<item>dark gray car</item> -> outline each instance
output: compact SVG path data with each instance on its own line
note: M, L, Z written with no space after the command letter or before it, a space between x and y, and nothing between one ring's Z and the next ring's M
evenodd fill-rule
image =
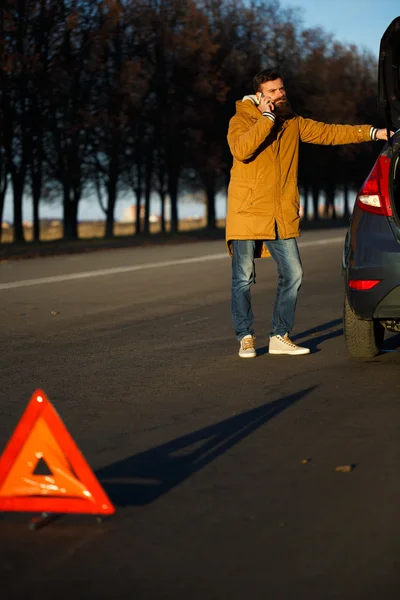
M344 336L349 353L353 356L366 358L376 356L382 348L385 330L400 332L400 17L397 17L386 30L381 40L379 63L378 90L378 103L388 129L395 132L383 149L357 196L345 242L343 254L343 271L345 286L344 309Z

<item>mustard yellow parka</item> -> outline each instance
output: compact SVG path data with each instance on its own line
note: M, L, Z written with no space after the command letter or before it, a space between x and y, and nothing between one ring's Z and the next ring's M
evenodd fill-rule
M227 138L233 158L233 163L228 191L228 202L226 220L226 240L228 251L232 255L231 240L260 240L256 256L270 256L261 240L275 239L275 223L281 238L285 239L299 236L299 212L300 200L297 186L299 141L325 145L333 145L371 141L371 125L354 126L350 125L327 124L302 117L297 115L283 122L279 119L274 123L270 118L262 115L255 104L255 97L247 97L243 101L236 102L236 113L230 120Z

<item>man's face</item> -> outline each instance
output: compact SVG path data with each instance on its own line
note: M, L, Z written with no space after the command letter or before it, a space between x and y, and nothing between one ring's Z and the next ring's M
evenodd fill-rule
M283 102L284 103L286 99L286 94L284 86L282 79L279 78L273 81L268 81L260 85L261 89L257 94L258 99L263 93L266 98L270 100L276 105Z
M279 78L272 81L268 81L260 85L261 90L255 94L259 99L262 93L263 95L274 103L275 108L274 113L284 119L292 117L294 113L287 98L286 93L282 79Z

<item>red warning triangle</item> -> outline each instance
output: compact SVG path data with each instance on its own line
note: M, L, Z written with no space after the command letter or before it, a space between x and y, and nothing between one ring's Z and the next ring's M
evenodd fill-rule
M113 514L115 509L63 423L60 417L42 390L35 391L0 459L0 511L19 511L56 513ZM48 469L48 475L35 474L39 462L44 462Z

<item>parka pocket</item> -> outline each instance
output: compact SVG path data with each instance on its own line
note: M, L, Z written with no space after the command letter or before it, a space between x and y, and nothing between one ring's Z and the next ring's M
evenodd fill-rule
M228 199L229 207L233 212L238 213L244 212L250 204L253 193L253 189L246 185L233 181L231 181L229 185L228 192Z

